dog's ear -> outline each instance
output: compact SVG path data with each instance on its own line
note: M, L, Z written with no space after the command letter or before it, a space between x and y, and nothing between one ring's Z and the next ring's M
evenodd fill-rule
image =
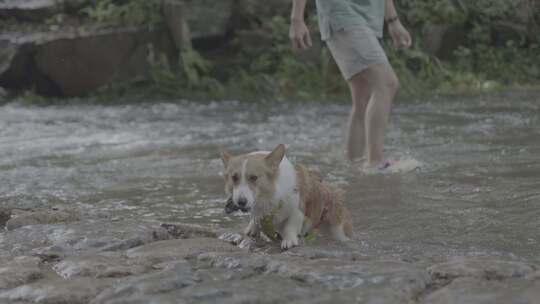
M275 170L279 167L279 165L285 154L285 147L283 144L279 144L272 152L265 157L265 160L270 167Z
M222 149L220 150L220 154L224 167L226 168L228 165L231 158L233 158L233 155L229 153L229 152L224 149Z

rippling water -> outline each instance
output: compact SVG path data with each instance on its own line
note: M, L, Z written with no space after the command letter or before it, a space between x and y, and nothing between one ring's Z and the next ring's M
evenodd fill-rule
M228 216L223 213L224 197L218 148L223 147L239 152L273 148L277 143L287 143L290 157L324 173L331 180L342 185L347 191L348 204L353 214L358 248L366 253L394 255L407 260L435 259L454 254L489 254L539 261L540 239L540 94L536 92L516 92L509 94L446 98L430 97L396 104L387 140L387 155L414 158L424 163L420 171L406 174L365 175L344 159L341 147L349 104L263 102L249 103L230 101L204 103L183 101L171 103L159 102L125 105L80 105L39 107L11 104L0 106L0 202L21 207L75 205L89 216L117 218L135 218L151 221L179 221L238 228L247 220L243 215Z

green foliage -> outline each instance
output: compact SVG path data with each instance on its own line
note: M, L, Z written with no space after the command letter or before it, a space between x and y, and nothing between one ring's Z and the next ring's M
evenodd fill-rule
M252 45L241 39L236 42L242 45L242 50L239 57L247 58L246 63L231 68L236 71L227 83L227 87L236 87L235 91L258 93L279 98L293 97L303 99L316 97L324 99L338 91L342 93L345 84L335 66L327 49L322 48L320 53L298 53L293 50L288 36L289 26L288 20L282 16L274 16L267 20L264 27L258 29L257 34L262 43L258 45ZM312 26L312 36L319 35L314 16L308 21Z
M191 48L184 48L179 55L180 61L176 66L169 63L169 59L163 54L159 54L158 59L151 59L150 62L152 66L151 73L152 84L157 94L172 97L180 97L185 96L186 92L206 92L207 96L221 96L223 89L222 84L207 74L212 65L197 52Z
M162 22L162 19L160 11L160 0L137 0L123 1L121 2L113 0L97 0L94 5L87 6L80 11L92 20L102 24L119 25L119 24L156 26Z
M493 0L466 1L460 0L396 0L401 18L413 37L414 45L409 50L395 50L388 42L390 37L385 37L383 44L390 61L400 80L402 94L413 95L432 90L449 93L477 90L489 90L525 83L538 83L540 79L539 37L534 40L522 32L505 36L500 33L499 25L513 22L520 24L516 12L521 1ZM234 38L228 41L210 54L198 52L191 48L180 51L178 60L159 54L152 54L151 82L154 93L174 97L196 96L211 97L237 97L254 96L270 98L318 99L324 100L348 96L348 89L327 48L316 45L313 51L298 53L292 50L288 35L290 0L277 0L271 4L263 4L258 0L239 0L241 5L236 6ZM161 22L159 0L98 0L95 5L82 10L91 19L102 24L130 24L155 26ZM453 26L465 29L452 56L443 60L425 52L423 46L425 30L434 24ZM308 22L314 42L318 42L317 20L312 0L307 9ZM540 7L531 10L531 23L540 21Z
M411 62L408 54L395 56L388 50L389 56L402 81L408 83L417 81L423 84L428 84L426 88L437 88L444 92L476 90L489 90L522 83L538 82L540 78L539 68L540 60L538 53L538 38L532 41L525 23L536 22L534 18L540 14L540 6L534 6L532 1L485 0L472 1L421 0L402 0L397 2L401 15L417 41L422 39L426 29L434 24L457 25L464 30L464 38L454 52L454 56L442 62L434 58L423 60L421 66L436 73L415 73L415 69L402 61ZM523 5L529 5L524 16ZM422 52L419 46L412 49Z

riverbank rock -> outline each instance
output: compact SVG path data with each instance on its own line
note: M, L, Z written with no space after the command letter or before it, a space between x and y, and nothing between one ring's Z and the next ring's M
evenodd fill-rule
M112 284L112 279L106 279L102 278L98 279L90 278L72 278L68 279L56 278L55 279L41 280L34 283L23 285L16 288L4 291L0 291L0 299L2 303L12 301L7 303L57 303L84 304L88 303L103 289Z
M62 11L63 7L61 1L51 0L2 0L0 3L0 17L4 18L13 17L20 20L31 21L40 21Z
M120 83L146 76L149 69L147 57L149 53L149 45L154 45L155 50L162 50L166 53L170 53L172 45L165 35L157 31L153 32L144 27L126 27L110 29L66 27L56 31L35 32L22 34L13 32L0 34L0 39L7 49L1 57L0 66L0 85L11 89L18 90L34 87L37 93L45 95L70 96L78 96L86 94L108 84L116 82Z
M145 245L130 249L126 252L126 256L131 259L135 259L139 261L150 261L155 264L163 262L185 259L190 257L194 257L205 252L230 252L239 251L239 248L214 238L195 238L191 239L186 239L168 240L155 242Z
M56 14L64 12L75 12L85 4L87 4L87 0L0 0L0 17L7 18L14 18L21 21L26 21L35 22L42 21L55 15Z
M198 255L198 267L213 267L238 270L243 269L253 269L257 274L270 275L276 275L284 279L300 282L313 286L320 286L330 291L339 291L346 298L364 299L360 302L373 303L398 302L405 302L424 290L431 279L428 273L412 264L389 260L351 261L335 259L309 259L278 254L274 255L237 253L232 254L209 253ZM325 299L330 302L330 297Z
M175 223L163 223L159 226L167 230L168 233L175 238L187 238L202 237L217 238L219 233L217 230L202 226L193 224Z
M100 303L148 303L150 302L141 301L141 297L148 299L153 295L171 292L196 284L198 280L195 276L192 268L186 261L179 261L171 267L164 270L151 273L122 280L117 284L105 290L96 297L91 303L95 304Z
M11 211L10 209L4 208L0 208L0 228L5 227L6 224L11 217L12 212Z
M477 304L509 304L513 303L528 304L534 304L539 303L540 295L540 282L536 281L516 280L481 280L473 278L458 278L448 285L432 293L421 303L432 304L474 303Z
M118 221L103 220L88 220L63 224L33 225L26 226L4 233L0 247L0 253L5 252L11 255L20 255L29 254L38 256L47 261L54 261L78 254L83 253L111 252L125 250L141 245L171 238L168 232L157 224L132 220Z
M516 261L504 261L493 258L479 257L456 257L447 262L431 266L428 270L435 277L443 279L452 279L458 277L472 277L489 280L499 280L524 277L533 273L535 269L534 267L525 263Z
M70 18L81 19L71 25L63 24L52 26L46 26L46 19L60 13L69 13L78 10L82 4L89 3L78 0L27 0L23 1L4 0L0 2L0 17L15 19L0 30L0 86L16 91L33 90L38 94L49 96L82 96L108 85L124 83L148 78L152 67L150 58L163 53L174 63L177 59L177 51L190 44L190 39L203 39L225 36L228 30L235 0L217 1L185 1L163 0L163 19L170 32L161 27L150 29L146 26L132 26L100 27L74 14Z
M35 257L24 256L20 256L11 260L0 263L0 290L11 288L43 278L43 273L39 267L40 259Z
M6 230L14 230L21 227L30 225L47 224L52 224L66 222L73 222L81 219L77 213L64 210L56 210L50 209L52 210L25 211L14 213L11 217L6 223Z
M145 265L129 263L129 260L126 259L125 255L114 252L92 254L85 254L69 257L57 263L53 266L53 270L60 276L64 278L78 277L94 277L98 278L115 277L115 278L136 275L144 273L148 271L150 265Z

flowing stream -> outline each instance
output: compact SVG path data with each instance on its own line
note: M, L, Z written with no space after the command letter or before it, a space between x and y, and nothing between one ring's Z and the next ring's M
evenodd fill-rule
M14 204L21 209L57 206L79 208L86 216L161 222L184 222L215 226L240 231L248 219L242 214L226 215L223 211L225 201L218 150L222 146L236 153L272 148L279 143L287 144L289 157L323 173L328 180L342 185L347 192L347 203L352 213L356 233L355 242L362 254L395 256L408 261L431 261L454 255L491 255L539 263L540 245L540 95L535 91L465 97L429 97L395 103L387 138L387 153L390 157L413 158L423 163L419 170L403 174L365 175L359 169L359 165L346 162L343 152L343 136L349 105L312 102L192 102L188 101L139 103L115 105L68 105L43 107L12 104L0 105L0 203Z

